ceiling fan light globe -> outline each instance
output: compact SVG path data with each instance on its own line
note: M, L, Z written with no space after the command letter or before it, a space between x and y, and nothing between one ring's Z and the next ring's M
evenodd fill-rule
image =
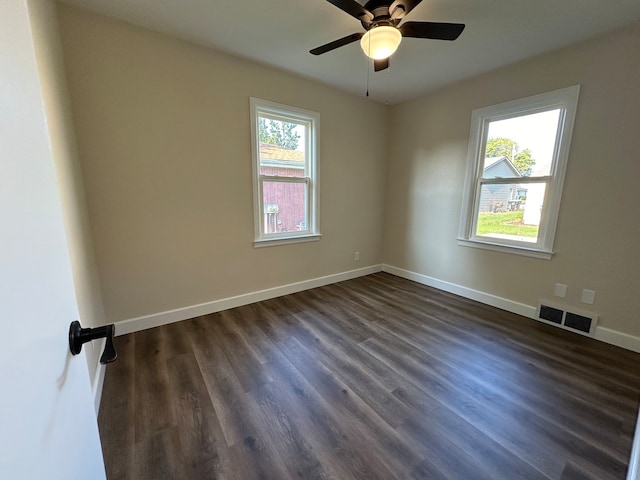
M389 26L378 26L367 31L361 39L361 46L365 54L370 58L379 60L387 58L393 54L397 49L402 39L402 34L397 28Z

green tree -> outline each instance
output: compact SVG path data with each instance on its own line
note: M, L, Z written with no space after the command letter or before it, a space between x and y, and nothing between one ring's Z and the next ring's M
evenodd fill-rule
M499 157L506 156L514 165L522 176L527 176L531 175L533 165L536 163L529 149L520 150L517 142L512 139L506 137L488 138L485 157Z
M293 123L285 122L269 119L259 118L259 138L260 142L278 146L287 149L295 150L298 146L300 136L294 129L298 126Z

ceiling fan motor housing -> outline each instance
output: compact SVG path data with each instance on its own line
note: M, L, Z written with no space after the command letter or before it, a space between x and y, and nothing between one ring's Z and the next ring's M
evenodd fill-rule
M380 26L390 26L397 27L401 20L404 12L402 5L398 5L394 10L400 10L394 17L392 12L390 10L390 3L386 0L371 0L365 4L364 8L373 14L374 18L370 20L367 18L361 18L361 23L365 30L369 30L372 28Z

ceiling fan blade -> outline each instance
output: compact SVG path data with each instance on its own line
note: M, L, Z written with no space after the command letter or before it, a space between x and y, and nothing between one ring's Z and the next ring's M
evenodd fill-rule
M362 33L355 33L347 36L310 50L310 53L314 55L320 55L340 47L354 42L359 40L364 34Z
M374 18L373 14L366 9L361 5L354 0L326 0L330 3L334 5L355 18L366 23L370 23Z
M457 39L464 29L466 25L462 24L427 22L407 22L398 27L404 37L423 38L429 39L452 40Z
M389 66L389 58L384 58L386 59L374 59L374 71L377 72L388 68Z
M404 11L404 15L408 14L412 10L419 4L423 1L421 0L395 0L390 6L388 11L393 12L400 5Z

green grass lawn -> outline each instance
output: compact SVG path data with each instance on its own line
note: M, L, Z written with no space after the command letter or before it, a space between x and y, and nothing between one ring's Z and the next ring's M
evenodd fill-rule
M512 211L514 212L490 213L480 213L478 222L477 231L478 235L496 234L509 235L528 237L537 237L538 233L538 226L528 225L523 224L524 211Z

